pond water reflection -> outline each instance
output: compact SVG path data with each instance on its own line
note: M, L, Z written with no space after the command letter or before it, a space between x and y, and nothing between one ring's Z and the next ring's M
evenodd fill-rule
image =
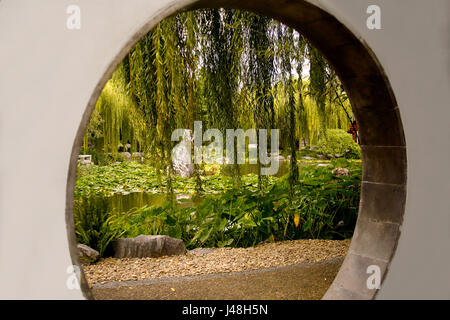
M166 202L167 196L161 193L139 192L132 192L128 193L116 193L113 195L108 197L100 196L104 205L105 203L110 211L126 212L134 208L140 208L146 206L161 206ZM194 202L192 200L190 195L184 194L177 194L176 196L178 207L189 207L194 206ZM238 166L241 176L258 173L258 166L255 164L243 164ZM279 169L275 177L281 177L289 172L289 160L280 160L279 165ZM220 173L224 176L231 176L232 170L232 165L223 165ZM306 162L299 162L299 165L306 165Z

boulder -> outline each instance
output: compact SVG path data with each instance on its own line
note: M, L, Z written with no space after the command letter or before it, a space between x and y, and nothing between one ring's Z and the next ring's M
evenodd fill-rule
M82 244L78 244L77 247L79 251L80 261L90 263L96 261L99 257L99 252L93 249L86 245Z
M181 177L189 178L193 176L194 170L194 164L188 164L181 162L174 161L172 166L176 174L177 175Z
M336 169L332 170L332 174L334 174L336 176L349 176L350 174L349 170L345 168L334 168Z
M128 160L131 159L131 153L127 152L120 152L119 154L124 158Z
M321 163L317 164L318 169L320 167L327 167L332 165L330 164L324 163Z
M132 155L132 159L137 160L141 162L143 162L144 156L145 155L141 152L133 152Z
M180 255L186 253L186 248L184 243L182 240L169 237L165 235L141 235L134 238L121 238L113 242L114 258L132 258L153 257L157 257L175 255Z

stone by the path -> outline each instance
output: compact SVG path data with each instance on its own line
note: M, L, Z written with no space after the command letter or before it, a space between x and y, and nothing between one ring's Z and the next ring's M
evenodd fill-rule
M186 251L185 245L182 240L169 237L165 235L141 235L134 238L121 238L113 242L114 256L116 258L132 258L155 257L178 255L184 254Z
M339 228L344 226L345 225L343 220L341 220L336 224L336 228Z
M127 152L120 152L120 155L127 159L131 159L131 153Z
M131 156L132 159L137 160L141 162L143 162L144 158L144 153L140 152L133 152Z
M315 158L308 156L303 156L302 159L305 160L315 160Z
M77 247L79 251L80 259L83 263L84 262L90 263L96 261L99 257L99 252L93 249L86 245L82 244L78 244Z
M345 168L336 168L332 170L332 174L334 174L336 176L349 176L350 174L349 170Z

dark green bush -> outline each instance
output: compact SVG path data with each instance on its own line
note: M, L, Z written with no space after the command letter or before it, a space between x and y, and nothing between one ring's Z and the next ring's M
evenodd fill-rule
M257 175L243 175L243 185L240 191L225 188L220 177L211 178L209 189L222 190L221 194L210 192L202 197L193 207L180 207L169 202L156 206L135 208L126 212L114 211L108 198L104 196L94 196L90 193L79 192L75 205L75 227L78 241L98 250L102 256L108 254L110 242L119 237L135 237L142 234L163 234L182 239L189 250L196 247L248 247L263 241L278 241L310 238L331 239L343 239L352 236L358 211L361 175L361 161L341 159L331 160L330 165L318 167L317 163L300 167L298 183L294 187L290 198L289 175L271 179L266 190L261 193L256 185ZM113 167L127 176L140 166L122 163ZM344 167L351 171L349 176L334 176L332 169ZM99 177L108 178L119 179L114 174L101 171ZM176 182L186 184L188 180L181 178Z
M339 154L349 159L360 159L361 155L361 151L359 145L353 141L352 135L348 134L348 133L341 129L327 129L327 138L321 140L315 148L316 151L321 154L326 155L330 154L334 156Z
M78 242L87 245L96 250L103 256L111 241L117 238L121 235L119 230L112 228L110 223L111 213L111 209L109 203L105 197L99 196L95 197L84 197L76 200L74 204L74 213L75 231Z
M281 178L262 195L258 190L245 188L238 192L229 190L217 195L205 196L196 207L178 208L169 204L163 206L138 208L125 213L115 213L110 220L110 228L126 237L133 237L143 234L166 234L170 236L183 239L189 249L197 247L219 247L223 246L248 247L266 240L288 240L306 238L343 239L351 236L355 225L358 210L361 174L360 163L349 162L344 159L338 159L329 167L319 167L313 165L302 167L299 179L299 184L295 186L293 199L289 198L289 182L288 175ZM334 167L346 167L352 172L350 176L335 177L331 172ZM336 227L340 221L344 222L341 227Z

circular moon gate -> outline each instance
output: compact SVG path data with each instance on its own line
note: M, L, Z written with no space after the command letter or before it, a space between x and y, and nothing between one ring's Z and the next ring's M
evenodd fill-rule
M360 131L360 139L362 152L363 170L359 213L351 245L340 270L334 281L326 293L323 299L373 299L379 289L367 286L368 268L379 267L381 279L385 278L399 238L406 200L406 177L407 169L405 136L397 104L388 80L384 73L383 69L370 48L334 17L323 10L303 0L248 0L244 1L228 0L201 0L187 3L181 0L141 28L120 52L111 63L107 72L103 75L90 99L79 127L72 151L70 163L66 196L66 221L70 253L74 265L80 266L74 230L73 213L73 200L76 175L77 154L97 99L103 87L117 66L135 43L157 23L176 11L223 7L250 11L276 19L297 30L319 49L336 71L349 97ZM82 271L81 274L81 288L86 298L93 298Z

